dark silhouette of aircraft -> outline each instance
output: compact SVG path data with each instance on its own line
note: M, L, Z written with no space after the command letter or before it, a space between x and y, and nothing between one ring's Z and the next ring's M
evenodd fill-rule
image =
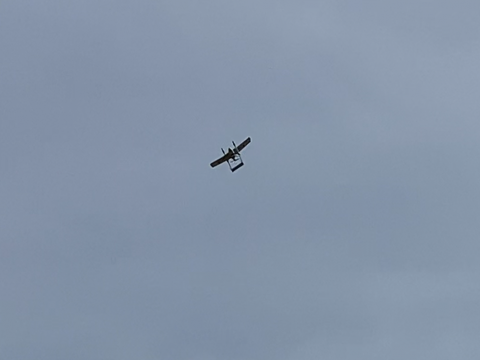
M251 142L251 138L249 137L239 145L237 147L232 140L233 148L229 148L227 152L222 149L224 155L220 158L211 163L210 166L213 168L225 162L227 162L232 173L244 165L243 161L241 157L240 152Z

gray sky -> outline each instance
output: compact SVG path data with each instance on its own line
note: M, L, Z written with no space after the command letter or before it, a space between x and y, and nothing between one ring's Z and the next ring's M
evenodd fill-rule
M478 359L480 355L480 241L480 138L480 3L468 0L340 1L197 1L109 0L59 1L3 0L0 7L0 356L1 360L125 360L134 359L211 360ZM212 169L208 166L233 139L238 143L249 135L253 141L244 152L245 167L232 175L226 166Z

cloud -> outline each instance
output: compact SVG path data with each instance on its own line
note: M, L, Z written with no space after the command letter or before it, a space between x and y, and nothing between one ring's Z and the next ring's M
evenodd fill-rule
M477 258L479 174L477 170L478 92L477 5L471 2L404 2L400 4L369 1L360 5L355 2L219 2L87 1L69 4L53 0L41 3L5 2L0 23L0 43L5 54L0 71L0 197L0 266L1 300L0 356L11 359L115 358L176 359L272 359L423 357L476 358L478 324ZM245 167L233 175L225 168L208 166L232 140L238 143L250 135L253 143L244 152Z

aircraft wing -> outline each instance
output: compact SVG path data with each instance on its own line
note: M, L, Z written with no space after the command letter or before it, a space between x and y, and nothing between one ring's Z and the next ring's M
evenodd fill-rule
M251 141L251 139L249 136L247 139L238 146L237 147L238 151L240 151L244 149Z
M210 166L213 168L225 162L230 159L233 155L234 154L227 153L220 158L211 163Z

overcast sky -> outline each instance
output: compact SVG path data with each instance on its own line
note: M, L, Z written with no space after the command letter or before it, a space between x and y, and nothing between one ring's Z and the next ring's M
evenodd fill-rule
M0 4L0 360L328 360L480 359L480 70L480 2L471 0L336 1L106 0L3 0ZM253 142L243 151L245 166L233 175L226 165L213 169L209 166L233 140L239 143L250 135Z

